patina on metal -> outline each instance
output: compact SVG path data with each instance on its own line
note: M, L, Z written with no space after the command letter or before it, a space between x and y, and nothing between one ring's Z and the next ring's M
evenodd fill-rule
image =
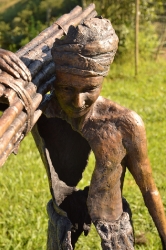
M53 203L58 202L59 207L63 208L68 214L69 204L74 204L72 196L76 192L74 188L80 179L85 166L79 165L79 158L83 152L81 140L84 141L87 152L84 156L88 159L88 148L92 150L95 156L96 162L87 197L87 205L90 218L94 224L101 238L101 244L103 249L134 249L134 242L132 226L128 214L130 210L128 206L125 206L122 197L122 192L123 184L126 168L129 169L141 191L146 205L153 220L157 228L163 244L163 249L165 249L166 243L166 220L161 199L152 176L152 173L147 153L147 147L145 127L140 116L133 111L121 106L114 102L100 96L103 80L103 76L107 74L110 64L113 60L118 44L118 40L110 22L108 20L100 18L92 18L80 24L77 28L71 27L66 37L62 40L56 40L52 50L52 54L55 64L56 74L55 91L46 106L44 112L47 118L43 119L57 119L57 124L59 118L63 120L64 126L68 126L65 122L69 123L72 129L80 135L80 142L74 143L80 150L73 158L65 161L65 165L62 169L63 160L57 168L55 153L50 147L47 160L51 162L53 166L51 172L52 177L54 170L58 174L59 182L63 181L63 185L58 186L67 185L65 191L59 191L56 186L52 186L52 194L55 199ZM66 168L69 162L68 176L63 176L61 170ZM65 137L65 143L69 143L67 138L70 136L69 130ZM70 147L64 152L67 158L70 151ZM72 164L77 158L78 164L72 167ZM70 241L74 247L75 242ZM69 216L71 223L73 218ZM49 207L48 214L51 215ZM74 175L74 182L71 181ZM66 238L69 230L66 231ZM66 206L61 206L64 202ZM68 202L65 200L70 197Z

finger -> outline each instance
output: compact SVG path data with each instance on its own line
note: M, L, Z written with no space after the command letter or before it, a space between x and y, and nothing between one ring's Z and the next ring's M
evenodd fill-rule
M119 242L118 239L117 234L113 234L115 235L112 235L111 239L110 243L111 241L112 249L116 250L120 250L124 248L121 248L120 244L119 246Z
M123 237L123 241L126 248L124 249L129 250L134 250L133 246L133 242L132 239L134 238L127 236L124 232Z
M30 80L31 82L31 74L29 70L23 62L14 54L12 56L10 55L11 60L17 64L23 71L23 72L21 70L22 74L24 72L26 75L26 76L29 82Z
M0 59L0 68L13 76L17 78L20 78L20 76L18 72L14 70L13 71L13 67L12 69L1 57Z
M6 62L8 64L13 68L13 70L17 71L22 78L27 81L28 79L24 71L20 68L19 60L18 57L16 61L15 58L10 57L12 56L3 55L3 58Z
M6 63L7 63L17 71L18 71L19 75L25 80L31 81L31 74L28 69L25 65L13 52L6 50L0 48L0 57L6 61Z

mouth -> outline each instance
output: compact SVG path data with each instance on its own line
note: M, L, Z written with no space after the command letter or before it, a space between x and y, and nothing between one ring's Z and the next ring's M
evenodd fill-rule
M70 112L71 116L81 116L88 112L89 108L89 106L87 105L85 106L84 106L80 108L71 108L69 112Z
M82 106L81 108L73 108L71 111L75 113L79 113L88 109L90 107L88 105L84 105L86 106Z

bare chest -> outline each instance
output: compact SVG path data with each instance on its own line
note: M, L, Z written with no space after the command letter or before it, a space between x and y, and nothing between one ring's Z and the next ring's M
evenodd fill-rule
M108 121L94 121L92 120L87 123L82 132L83 137L87 140L91 148L94 153L96 160L96 162L100 165L108 166L117 165L121 164L121 162L124 157L126 153L126 151L123 145L123 140L121 132L117 129L116 125L107 120Z

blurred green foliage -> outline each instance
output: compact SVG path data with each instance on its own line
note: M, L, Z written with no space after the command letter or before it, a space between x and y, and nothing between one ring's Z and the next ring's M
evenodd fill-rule
M5 8L5 3L3 3L2 8L3 12L0 10L0 47L14 51L18 50L22 46L29 42L31 40L44 29L49 26L60 16L65 13L67 13L77 5L83 6L85 7L91 3L91 0L61 0L57 1L51 0L43 1L45 0L18 0L8 7ZM118 55L120 55L121 60L125 57L126 59L126 53L133 51L134 43L135 8L135 1L125 0L94 0L98 14L110 19L119 37L119 46ZM161 14L165 13L164 4L164 0L140 0L140 55L146 58L150 56L157 46L158 37L153 25L154 21L158 20L157 12ZM7 5L9 0L5 0Z

